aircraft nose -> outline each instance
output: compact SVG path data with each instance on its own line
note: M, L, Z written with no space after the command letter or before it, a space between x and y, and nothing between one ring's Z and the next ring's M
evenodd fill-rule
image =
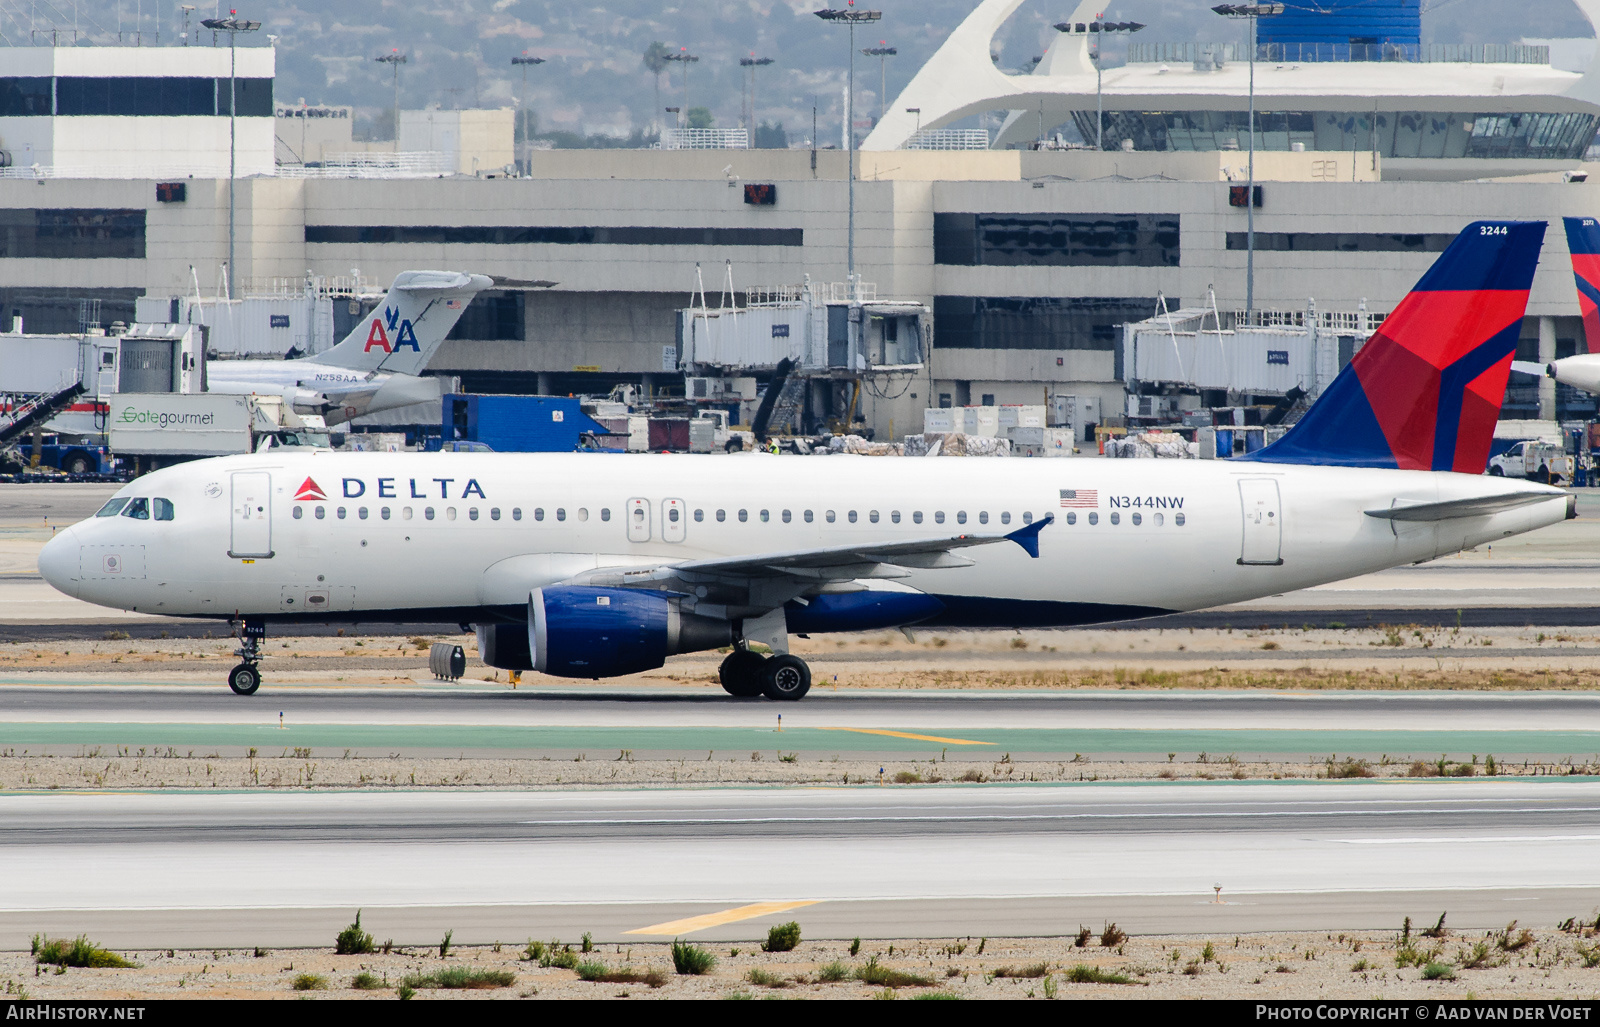
M75 536L75 529L69 528L49 540L41 550L38 559L39 572L49 584L58 590L72 596L78 595L79 544Z

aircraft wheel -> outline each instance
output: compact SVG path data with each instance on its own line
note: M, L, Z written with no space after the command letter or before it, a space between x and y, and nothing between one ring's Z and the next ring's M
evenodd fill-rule
M719 679L724 690L735 697L748 698L759 696L763 691L762 669L768 660L759 654L746 649L734 649L724 660L719 669Z
M770 658L762 669L763 691L771 700L798 701L808 693L811 683L811 673L805 661L793 655L785 654Z
M257 690L261 682L259 670L256 665L248 663L241 663L232 670L228 677L228 684L235 693L241 695L253 695Z
M1504 470L1498 466L1490 467L1489 472L1490 476L1504 477Z

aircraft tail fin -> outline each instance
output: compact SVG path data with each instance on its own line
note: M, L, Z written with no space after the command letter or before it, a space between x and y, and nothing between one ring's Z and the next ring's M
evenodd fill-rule
M343 341L314 358L317 362L365 372L420 374L477 293L493 284L487 276L441 271L404 271L396 277L382 303L357 325Z
M1600 218L1565 217L1564 221L1583 324L1587 352L1600 352Z
M1450 471L1478 474L1485 468L1546 227L1546 222L1480 222L1469 223L1298 423L1282 439L1244 459L1268 462Z

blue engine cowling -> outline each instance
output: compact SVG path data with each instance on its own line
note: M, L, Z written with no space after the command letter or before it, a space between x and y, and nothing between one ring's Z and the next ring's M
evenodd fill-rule
M534 670L555 676L596 679L630 674L661 667L668 655L721 647L732 643L732 623L681 611L679 596L653 591L576 586L559 586L532 590L530 596L527 634Z

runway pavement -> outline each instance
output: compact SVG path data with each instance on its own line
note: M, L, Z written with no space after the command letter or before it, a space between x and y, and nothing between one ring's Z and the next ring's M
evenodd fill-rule
M117 945L324 945L358 905L370 930L405 943L435 942L441 924L465 943L593 930L602 941L649 937L627 933L683 917L772 902L778 910L705 928L692 936L723 939L757 938L770 922L798 918L808 937L1069 933L1081 923L1112 918L1137 933L1394 927L1403 916L1431 917L1448 908L1452 925L1465 929L1588 915L1597 898L1591 858L1600 834L1600 782L1496 782L990 786L961 788L548 792L41 794L0 796L0 943L17 946L32 931L88 930Z
M612 757L625 748L641 759L700 757L707 751L784 749L815 759L838 755L954 753L965 760L1012 752L1020 758L1162 758L1167 753L1233 753L1242 758L1283 755L1462 756L1494 752L1500 759L1600 758L1600 696L1587 692L1495 693L1473 692L891 692L818 689L801 704L741 701L703 691L603 688L537 692L461 684L391 689L304 685L284 687L269 697L238 697L213 685L50 687L8 685L0 690L0 747L72 754L87 746L203 747L229 755L304 746L323 753L349 748L364 754L429 752Z

